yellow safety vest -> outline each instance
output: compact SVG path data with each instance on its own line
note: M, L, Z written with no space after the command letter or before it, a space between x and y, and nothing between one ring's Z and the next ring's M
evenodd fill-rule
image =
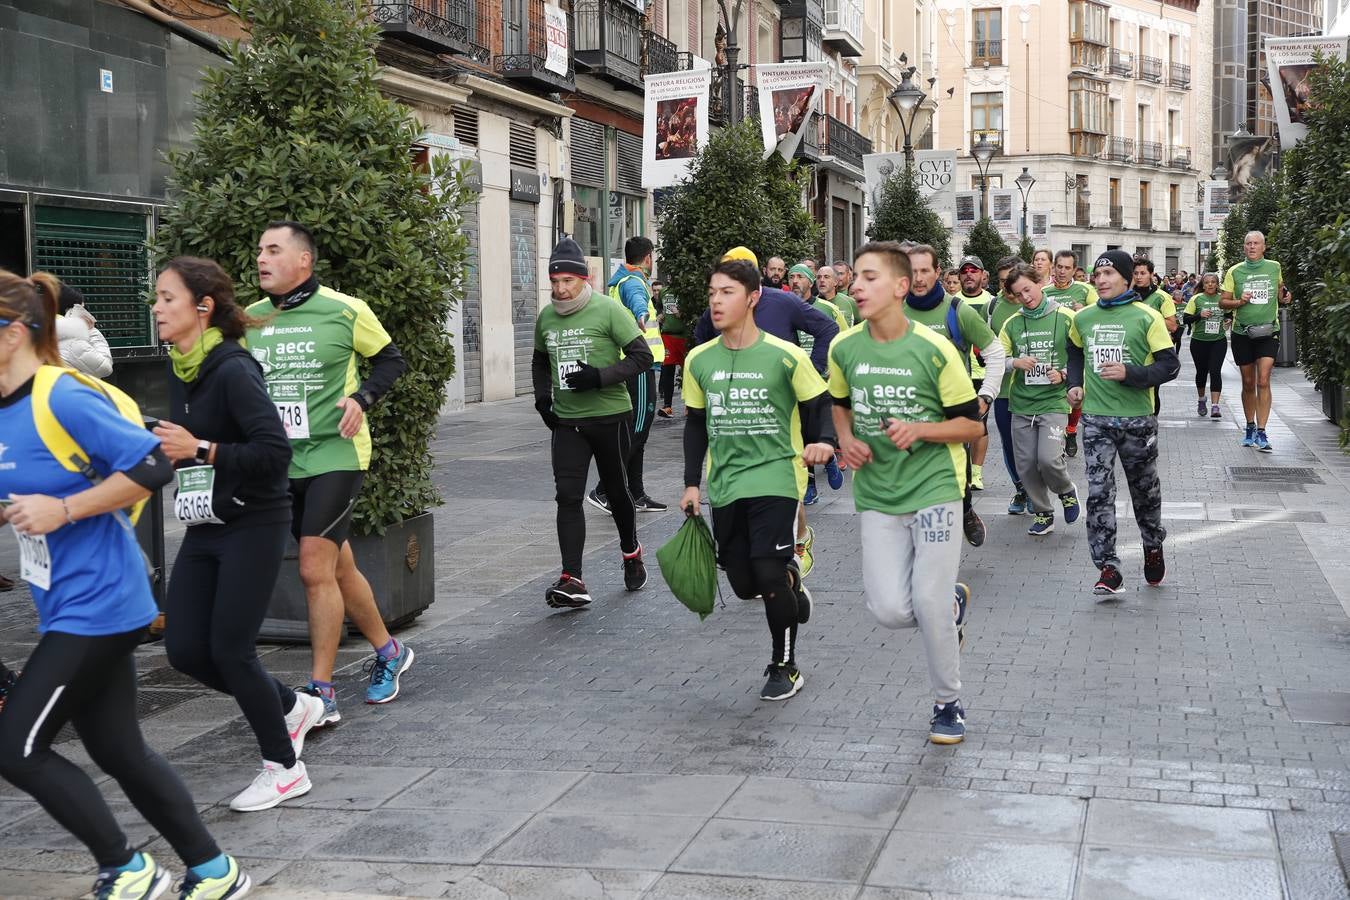
M655 309L649 296L647 310L645 317L647 325L644 333L644 337L653 355L653 364L658 365L664 362L665 352ZM608 293L611 298L623 305L620 293L620 287L623 283L631 278L640 277L637 273L631 273L626 275L610 287Z

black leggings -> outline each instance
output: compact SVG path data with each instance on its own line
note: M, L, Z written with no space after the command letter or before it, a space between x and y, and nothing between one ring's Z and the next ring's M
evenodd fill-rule
M751 557L740 555L734 548L722 554L722 560L730 585L737 596L743 599L762 597L772 642L773 662L778 663L795 664L795 645L798 629L798 600L787 571L789 559L779 557Z
M89 848L101 869L127 865L133 851L96 785L83 770L50 749L51 742L67 721L72 722L95 765L115 779L137 810L172 846L187 866L199 866L221 853L199 817L192 796L169 764L144 743L137 719L135 650L145 632L143 628L121 634L91 637L51 631L43 635L0 713L0 775L35 798L48 814Z
M1211 392L1220 393L1222 389L1222 369L1227 353L1227 339L1209 341L1192 339L1190 343L1191 353L1196 369L1195 378L1198 394L1204 396L1207 380Z
M662 408L671 408L673 404L675 377L680 364L663 363L660 367L659 386L659 392Z
M646 496L644 481L645 448L654 419L656 407L656 375L654 369L649 369L628 380L627 387L633 407L633 420L631 427L626 469L629 492L635 500ZM608 498L608 488L602 477L596 491L601 498Z
M165 612L165 645L171 666L219 692L234 696L256 736L264 759L291 767L296 761L283 716L295 707L295 692L265 671L256 654L255 643L270 600L286 546L287 523L188 527L168 585Z
M629 457L631 436L629 419L615 422L585 425L558 424L552 431L552 463L555 480L557 511L557 527L564 573L581 579L585 539L585 516L582 506L590 464L593 458L617 528L623 553L631 553L638 548L634 502L629 490L625 465Z

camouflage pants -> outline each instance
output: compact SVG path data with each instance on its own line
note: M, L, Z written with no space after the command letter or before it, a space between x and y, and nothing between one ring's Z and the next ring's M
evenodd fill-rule
M1117 417L1083 415L1082 420L1083 447L1089 490L1086 505L1086 526L1091 557L1098 569L1108 564L1119 568L1120 562L1116 552L1116 499L1115 462L1118 455L1126 477L1144 549L1161 548L1166 537L1161 518L1161 485L1157 469L1158 447L1158 426L1155 416Z

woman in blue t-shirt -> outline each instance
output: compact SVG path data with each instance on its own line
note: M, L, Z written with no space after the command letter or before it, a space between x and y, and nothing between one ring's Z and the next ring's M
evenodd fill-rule
M39 619L40 639L0 712L0 775L35 798L49 814L90 849L99 867L95 898L154 898L164 892L172 877L146 853L134 851L93 781L77 766L51 749L53 738L71 721L94 762L117 781L135 807L170 843L188 867L180 896L194 900L241 896L251 883L234 858L222 854L200 819L190 793L167 762L144 743L137 720L135 651L156 612L142 556L123 510L166 485L173 471L154 436L121 416L106 396L69 375L56 376L49 393L50 414L89 458L88 476L60 465L39 434L34 411L34 384L41 369L60 365L55 323L60 284L44 272L25 279L0 269L0 511L0 521L9 523L20 547L20 576L29 584Z

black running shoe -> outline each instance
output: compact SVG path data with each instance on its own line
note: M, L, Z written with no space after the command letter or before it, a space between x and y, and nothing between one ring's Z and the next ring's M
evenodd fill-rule
M612 510L606 497L598 492L598 489L592 489L587 495L586 500L593 506L608 514L612 514Z
M625 586L628 591L636 591L641 589L646 585L648 578L647 571L643 559L643 552L641 546L632 555L624 554L623 563Z
M12 590L15 586L14 581L0 574L0 592L6 592Z
M799 565L796 558L789 560L788 567L789 580L797 601L797 621L799 625L805 624L809 621L813 608L813 597L802 581Z
M583 608L592 602L592 598L582 581L567 574L563 573L559 580L546 591L546 604L553 608Z
M1162 582L1165 576L1166 569L1162 547L1145 550L1144 572L1147 583L1151 586L1157 586Z
M1123 577L1116 567L1111 565L1102 566L1098 580L1094 586L1094 593L1098 595L1114 595L1122 592Z
M1076 433L1066 433L1065 438L1065 455L1071 458L1076 457L1078 453L1078 438Z
M804 684L804 677L794 664L770 664L763 673L769 677L759 695L762 700L772 701L785 700L799 692Z
M955 584L954 597L954 618L957 630L958 640L958 650L963 649L966 640L965 629L968 609L972 594L971 590L968 585L959 582Z
M635 500L635 510L638 512L662 512L668 510L668 505L659 502L644 494Z
M982 520L972 508L965 511L963 519L963 528L966 539L973 547L981 547L985 541L986 533L985 525Z
M3 711L6 699L8 694L12 689L17 681L18 675L11 670L5 672L3 676L0 676L0 711Z

